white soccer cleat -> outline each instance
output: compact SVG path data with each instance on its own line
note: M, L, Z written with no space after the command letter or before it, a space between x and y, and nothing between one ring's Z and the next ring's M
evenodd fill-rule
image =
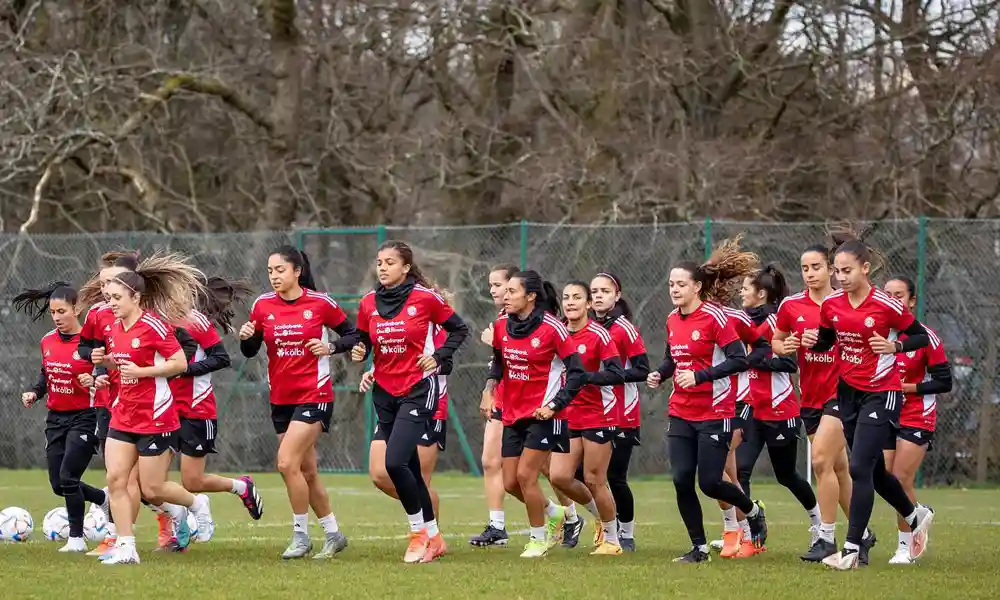
M931 508L920 504L916 505L917 521L912 533L912 543L909 548L910 557L914 560L920 558L925 551L929 541L929 529L933 521L935 514Z
M59 549L59 552L64 553L84 553L88 550L85 542L83 538L72 538L71 536L68 540L66 545Z
M838 552L824 559L823 564L831 568L844 571L856 569L858 565L859 552L855 551L846 553L842 552Z
M117 546L110 556L110 557L102 561L102 564L106 565L131 564L140 564L140 559L134 546Z
M910 549L907 545L902 545L897 547L896 551L889 561L889 565L911 565L917 561L910 556Z
M214 522L211 514L209 498L204 494L198 494L196 504L200 504L200 508L196 509L192 508L192 512L198 525L198 529L196 537L197 542L202 543L210 541L214 534Z
M809 527L809 532L811 536L810 547L816 544L816 543L820 538L819 526L813 525Z
M713 540L709 543L710 549L717 552L721 552L724 545L724 540Z

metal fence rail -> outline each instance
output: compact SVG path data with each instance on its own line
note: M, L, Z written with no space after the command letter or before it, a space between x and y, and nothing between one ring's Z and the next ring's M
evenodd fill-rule
M0 264L4 270L0 325L3 401L0 405L0 467L40 467L44 465L43 408L22 409L19 394L34 382L39 364L38 341L51 324L33 323L10 310L10 298L23 289L61 279L79 284L92 274L98 255L111 248L170 249L189 253L206 273L246 278L262 291L268 289L264 265L269 251L281 243L294 243L309 252L319 287L334 296L352 316L358 299L374 284L372 262L379 242L398 237L412 244L422 268L455 295L456 308L477 333L496 315L484 286L489 267L502 261L536 269L557 285L574 278L587 280L600 270L612 270L622 281L654 363L663 350L663 320L671 308L666 288L670 266L683 259L702 259L715 243L738 233L745 233L744 245L783 267L794 287L801 287L797 264L801 249L823 240L823 224L707 222L702 223L613 226L574 226L525 223L470 227L332 229L269 233L190 235L119 233L87 235L0 236ZM955 367L956 389L940 401L936 445L925 461L926 483L1000 482L1000 441L993 434L1000 422L1000 384L996 379L1000 315L1000 221L918 220L882 222L873 238L890 262L883 275L902 273L917 280L920 317L938 332ZM221 412L219 454L212 458L212 468L231 471L273 469L276 443L268 417L264 359L243 360L234 338L227 340L234 367L214 377ZM449 386L452 395L451 442L439 468L477 472L483 429L477 409L489 353L476 334L461 352ZM367 470L367 443L372 422L370 402L355 391L361 368L338 358L333 363L338 394L331 433L321 438L320 459L324 469L348 471ZM632 461L634 474L657 474L669 471L664 433L667 392L643 393L643 446ZM758 469L767 474L766 452Z

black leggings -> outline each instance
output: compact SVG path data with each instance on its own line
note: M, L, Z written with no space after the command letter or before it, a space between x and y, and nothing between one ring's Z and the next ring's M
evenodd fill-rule
M397 418L393 424L386 442L385 464L387 473L393 483L403 507L409 516L422 511L425 522L433 520L435 517L429 491L422 477L417 447L421 437L427 430L426 424Z
M767 425L757 426L755 420L748 423L744 430L744 440L736 450L738 480L745 494L750 496L750 482L753 469L764 447L766 446L775 476L779 484L790 490L806 511L814 508L817 503L815 494L812 488L796 470L798 438L790 435L787 440L780 445L768 443L761 429Z
M93 443L82 440L75 430L70 430L60 439L50 443L46 449L46 455L50 484L55 495L64 497L70 528L70 536L78 538L83 536L83 525L86 501L99 505L105 502L105 493L101 490L82 482L81 478L88 467L94 452Z
M873 511L875 492L884 499L902 516L909 516L914 510L914 506L897 478L887 471L883 452L884 442L892 432L892 424L885 422L879 424L858 422L852 434L846 437L851 450L849 468L853 484L853 490L850 504L847 542L860 545Z
M634 521L634 499L627 480L629 465L634 445L629 443L616 444L613 448L607 472L608 484L617 507L617 517L620 522L628 523Z

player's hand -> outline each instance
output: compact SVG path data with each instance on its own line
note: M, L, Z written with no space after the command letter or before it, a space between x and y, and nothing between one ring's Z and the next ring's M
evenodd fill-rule
M547 407L540 407L535 410L534 414L534 418L541 420L549 420L553 418L555 411Z
M655 389L659 387L662 379L661 375L658 371L654 370L648 374L646 382L649 389Z
M94 381L94 387L97 389L102 389L106 388L110 386L110 379L109 375L101 375L96 377Z
M797 352L800 347L802 347L802 339L795 333L790 333L785 339L781 340L781 352L777 352L780 354L787 355L791 355Z
M365 372L362 377L359 387L359 392L366 393L371 390L375 380L374 373L374 368Z
M22 393L22 403L25 408L30 408L37 400L37 394L33 391L32 391Z
M488 327L482 331L481 336L481 341L488 346L492 346L494 338L494 326L491 322Z
M480 412L485 419L489 420L494 410L495 402L495 396L493 390L485 389L482 394L480 406L479 408Z
M432 371L436 370L439 366L436 358L432 355L422 355L417 361L417 366L425 372Z
M675 383L683 389L693 388L696 384L695 372L690 370L680 370L676 372Z
M807 348L811 348L815 346L818 341L819 331L818 329L805 329L802 335L801 342L801 346Z
M118 365L119 372L122 378L130 378L135 379L143 377L145 369L136 365L130 361L126 361Z
M329 356L331 352L329 345L316 338L314 338L305 342L304 346L306 350L310 351L314 356Z
M351 358L353 362L363 362L365 358L366 350L366 346L362 343L358 343L352 348L351 353Z
M915 394L917 391L917 384L913 383L902 383L902 392L905 394Z
M106 351L104 347L92 348L91 361L94 365L99 365L103 363L106 357Z
M896 354L896 344L878 334L876 332L868 341L870 347L874 353L883 355Z
M242 325L239 331L238 336L240 340L246 340L250 338L255 334L256 330L256 321L250 321Z
M95 380L92 374L88 373L82 373L78 375L78 380L81 385L86 388L94 387Z

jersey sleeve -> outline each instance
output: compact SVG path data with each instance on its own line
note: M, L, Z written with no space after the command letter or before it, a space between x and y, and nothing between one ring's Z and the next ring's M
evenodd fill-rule
M249 312L248 319L250 322L254 322L258 324L258 331L262 320L261 318L260 297L251 305L251 308Z
M81 338L91 339L95 339L96 321L96 310L92 308L87 313L81 331Z
M438 294L435 293L430 295L428 302L430 306L430 320L434 323L439 325L443 324L455 314L454 309Z
M832 306L830 302L825 299L820 308L820 317L819 328L834 329L832 318L833 317L832 310Z
M356 327L358 330L367 334L370 332L370 320L371 312L373 309L373 294L367 294L359 303Z
M501 341L502 334L505 330L505 326L501 322L499 319L493 322L493 330L492 347L497 350L501 350L500 339Z
M752 344L757 340L759 336L756 329L752 324L745 321L741 318L734 318L729 320L729 323L732 324L734 331L739 340L748 345ZM720 347L726 345L720 343Z
M718 347L723 348L734 342L742 341L742 339L736 330L732 319L726 319L724 323L715 322L716 324L715 340Z
M787 333L792 331L793 325L790 304L787 302L782 302L779 307L774 317L774 322L771 335L773 336L774 331L782 331Z
M889 313L889 324L891 328L899 332L907 330L914 322L915 318L909 310L902 310L902 312L898 312L890 308L887 312Z
M210 348L222 342L221 338L216 329L210 322L203 322L197 319L186 328L188 332L201 348L206 349Z
M775 330L777 329L776 324L776 315L771 315L760 324L756 329L756 334L758 337L762 337L769 343L770 343L774 335Z
M926 363L929 368L937 365L948 363L948 359L945 353L943 345L940 339L935 333L928 329L928 333L930 338L930 344L925 348L926 356Z
M562 360L564 360L571 355L578 354L577 348L568 332L561 332L557 330L553 330L553 334L555 337L555 348L557 356Z
M613 359L620 359L619 353L616 345L609 335L606 342L604 337L598 337L599 355L602 362L603 362Z
M626 330L626 325L619 324L618 329L619 344L623 355L627 358L643 355L647 353L647 349L641 336L631 323L628 324L629 331Z
M164 337L154 330L151 336L153 340L152 346L154 350L164 358L169 358L178 352L182 351L181 345L172 331Z
M347 316L338 304L328 297L324 297L324 324L327 328L334 329L339 326L347 320Z

